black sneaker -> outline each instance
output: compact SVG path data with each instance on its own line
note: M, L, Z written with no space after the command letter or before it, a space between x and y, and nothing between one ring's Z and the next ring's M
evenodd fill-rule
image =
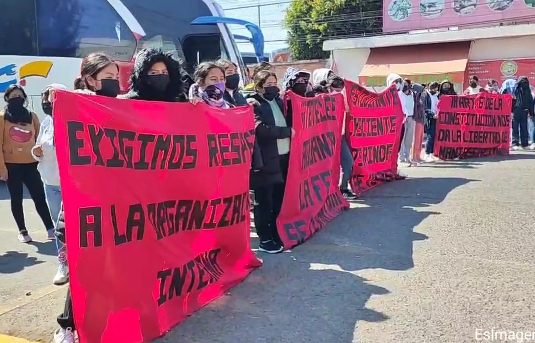
M275 242L272 240L267 240L269 241L264 241L259 244L259 251L266 252L266 253L275 254L279 253L283 251L283 247L279 244Z
M343 196L346 200L353 200L357 199L357 195L356 195L351 191L348 189L344 190L342 189L340 190Z

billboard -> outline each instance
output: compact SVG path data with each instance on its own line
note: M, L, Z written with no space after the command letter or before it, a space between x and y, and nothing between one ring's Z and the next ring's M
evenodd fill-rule
M476 24L491 23L498 23L506 21L517 21L526 22L535 20L535 0L429 0L383 0L383 29L384 33L403 32L418 30L451 27L471 26Z

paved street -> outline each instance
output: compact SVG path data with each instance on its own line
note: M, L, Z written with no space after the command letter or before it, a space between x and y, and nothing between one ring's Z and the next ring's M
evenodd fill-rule
M281 343L454 343L475 342L476 329L489 330L535 331L535 252L533 199L535 195L535 154L519 153L500 161L493 159L446 163L404 169L411 178L380 187L366 194L334 222L308 242L288 253L271 256L262 255L265 265L225 296L204 308L157 342L162 343L250 343L276 342ZM50 341L55 325L55 316L62 310L65 288L51 286L56 267L54 245L45 241L45 233L29 200L26 204L27 216L35 243L24 245L17 242L15 226L10 213L6 192L3 187L0 194L0 333L37 341Z

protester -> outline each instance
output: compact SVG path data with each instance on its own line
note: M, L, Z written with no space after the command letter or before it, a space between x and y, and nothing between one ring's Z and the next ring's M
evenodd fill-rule
M28 243L32 241L26 227L23 206L23 184L27 188L34 203L37 211L48 233L48 239L55 239L54 232L54 226L45 197L44 187L39 172L37 168L38 164L32 156L31 151L35 144L40 128L39 120L36 114L26 108L28 98L22 86L14 84L7 88L4 94L4 100L7 104L0 113L0 180L6 181L11 200L11 211L19 230L18 238L19 242Z
M126 99L152 101L175 102L186 102L187 98L185 92L184 84L188 76L182 69L179 61L174 58L171 52L164 53L161 49L151 48L147 48L140 51L137 55L135 59L129 82L130 84L129 92L119 98Z
M263 160L263 169L251 175L251 186L255 194L254 217L255 227L260 240L259 250L268 253L279 253L284 249L277 231L276 220L281 210L289 164L290 138L294 136L295 132L288 124L283 113L283 105L275 73L265 70L257 73L254 80L255 92L249 96L259 103L254 107L256 126L256 138Z
M321 68L314 70L314 71L312 75L312 80L313 90L316 94L325 93L329 93L330 91L328 86L327 85L328 80L330 76L334 75L334 73L331 69L327 68Z
M265 61L262 61L262 62L256 65L253 69L252 75L250 75L251 81L252 82L245 86L243 91L244 95L248 95L251 93L255 92L254 79L257 73L263 70L267 70L271 72L275 73L275 69L274 66L269 63Z
M433 82L428 85L428 90L424 91L422 95L422 102L424 106L425 116L426 136L425 157L424 162L434 162L438 160L434 155L434 147L436 132L436 120L438 117L439 86L440 86L438 82Z
M480 93L480 92L484 91L484 87L483 89L479 84L479 80L477 76L475 75L474 75L469 78L469 87L464 91L464 95L472 95Z
M399 162L404 163L409 163L409 166L412 162L411 155L410 153L414 139L414 135L416 123L413 118L415 109L415 96L409 85L408 81L403 81L403 87L398 93L401 103L403 112L405 117L403 122L404 132L401 144L399 155Z
M226 102L234 106L240 106L247 105L247 101L239 88L240 77L238 73L238 68L237 64L231 61L220 59L215 63L220 67L224 69L226 78L225 85L225 90L223 98Z
M35 146L31 150L32 156L39 162L38 167L44 186L46 199L52 219L56 228L62 204L62 200L60 186L59 170L54 141L54 130L52 114L53 106L53 96L55 90L67 90L66 86L59 84L50 84L42 93L42 106L43 112L47 115L41 124ZM59 264L58 269L53 279L54 285L62 285L68 282L69 278L69 273L65 257L61 254L62 250L62 243L56 238L56 242Z
M314 97L314 93L312 89L312 85L310 83L310 72L297 68L293 67L290 67L286 70L283 81L283 85L285 92L290 91L290 90L299 95L303 97Z
M531 91L529 81L527 77L520 77L517 82L513 95L512 108L513 115L512 128L513 129L512 136L512 150L524 149L528 147L528 116L532 117L534 114L534 100ZM535 146L533 146L534 150Z
M445 80L440 84L439 89L439 96L442 95L457 95L457 93L455 92L453 84L449 81L447 80Z
M415 107L413 117L415 123L415 127L414 140L412 150L412 163L418 163L422 162L421 157L422 145L423 141L425 118L425 112L424 105L422 101L422 95L424 91L425 87L423 85L416 83L410 85L414 95Z
M489 79L485 88L485 90L489 93L495 94L499 94L500 90L498 83L495 79Z
M119 90L119 66L115 61L105 54L100 52L90 54L82 61L81 74L74 82L75 92L78 92L91 95L99 95L109 97L117 97ZM67 292L64 308L64 312L57 317L57 321L60 327L54 333L54 343L75 343L75 327L70 287ZM56 237L64 244L66 243L64 217L64 210L63 206L58 220Z
M194 75L195 83L190 87L189 94L190 102L195 104L202 101L211 106L226 109L234 107L231 103L227 102L224 98L226 78L224 69L213 62L203 62L197 66Z

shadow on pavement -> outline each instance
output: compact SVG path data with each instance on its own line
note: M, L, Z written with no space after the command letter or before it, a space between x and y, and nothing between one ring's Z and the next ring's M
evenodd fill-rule
M57 253L57 248L55 242L53 241L41 242L33 241L29 243L28 244L33 246L37 248L37 253L44 255L53 256L57 256L58 252Z
M413 267L413 241L428 239L425 235L413 232L414 228L429 216L441 214L426 210L430 206L442 202L451 190L475 180L456 178L419 178L394 182L377 188L365 194L359 202L363 207L353 208L339 217L309 241L293 249L292 253L273 255L260 255L265 264L249 276L244 283L231 290L230 294L219 299L188 319L159 342L250 342L311 343L316 342L349 343L354 341L354 333L359 321L376 322L387 320L389 315L365 307L371 296L388 294L389 290L376 285L357 274L364 269L380 269L402 271Z
M15 251L8 251L4 254L0 255L0 274L11 274L19 272L23 270L24 268L43 263L45 261L41 261L34 257L29 257L27 253L23 253Z

